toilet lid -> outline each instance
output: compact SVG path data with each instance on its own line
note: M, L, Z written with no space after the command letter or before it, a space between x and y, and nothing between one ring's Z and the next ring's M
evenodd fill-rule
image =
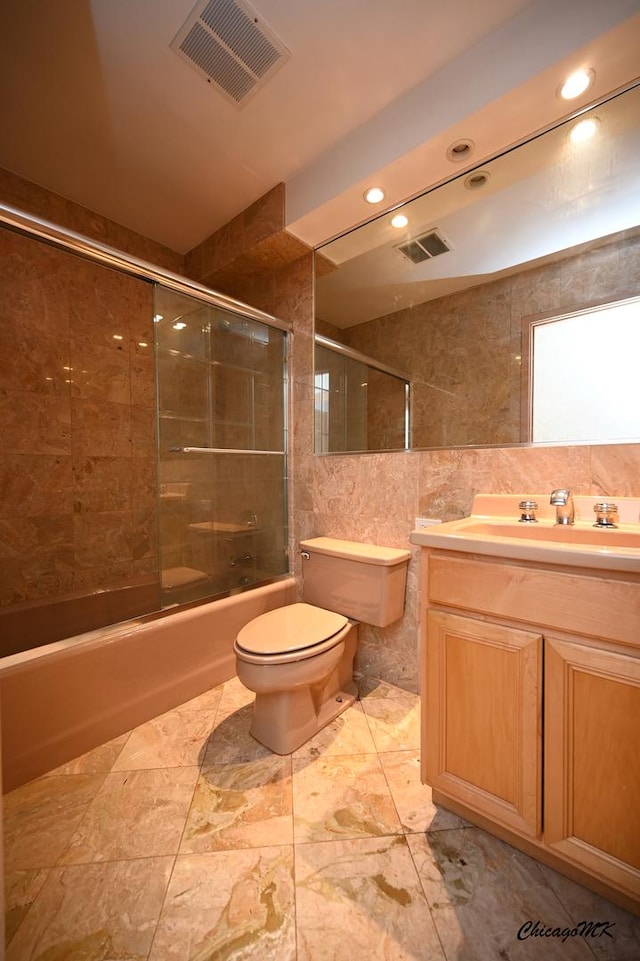
M237 645L247 652L264 655L285 653L306 649L322 642L341 631L349 620L345 616L304 603L296 603L260 615L240 630L237 639Z

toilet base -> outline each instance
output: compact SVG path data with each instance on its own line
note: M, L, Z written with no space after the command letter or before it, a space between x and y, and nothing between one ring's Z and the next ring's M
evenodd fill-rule
M287 755L296 750L342 713L357 700L358 692L355 683L342 684L343 689L337 691L317 706L313 688L305 687L285 692L256 694L250 733L254 738L273 752L280 755Z

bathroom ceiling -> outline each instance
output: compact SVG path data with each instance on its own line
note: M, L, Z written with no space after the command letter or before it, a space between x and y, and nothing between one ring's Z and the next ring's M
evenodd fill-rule
M383 176L390 202L399 201L441 174L418 167L426 145L468 130L487 154L516 131L531 106L528 132L550 119L540 115L534 82L541 77L552 92L550 112L559 110L548 70L571 61L572 50L595 51L600 35L608 36L631 17L640 22L640 3L635 0L567 0L560 6L550 0L393 0L252 0L259 22L270 28L291 54L255 94L238 108L169 47L196 5L192 0L7 0L0 4L0 166L181 252L188 251L278 183L287 182L287 220L292 232L313 245L367 217L360 188L362 178ZM637 51L638 32L622 30L597 81L610 86L629 80L625 46ZM523 92L510 129L491 120L491 105L505 118L504 99L514 88ZM548 40L541 46L537 32L544 29ZM559 22L549 29L549 13ZM527 49L517 49L519 36Z

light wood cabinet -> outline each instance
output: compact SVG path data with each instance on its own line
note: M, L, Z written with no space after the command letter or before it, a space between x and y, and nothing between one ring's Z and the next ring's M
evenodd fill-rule
M448 552L423 549L422 626L424 647L422 779L433 787L435 800L632 910L640 914L640 574L606 575Z
M533 836L539 836L541 828L541 772L542 634L487 623L476 619L429 610L428 621L426 724L429 735L429 750L425 752L427 782L508 826Z
M640 895L640 657L587 646L547 636L545 657L545 842L561 855L565 855L589 871L597 873Z

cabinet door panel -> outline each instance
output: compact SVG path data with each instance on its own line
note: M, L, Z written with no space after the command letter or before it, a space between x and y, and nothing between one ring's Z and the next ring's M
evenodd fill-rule
M614 882L636 896L640 895L640 658L548 637L546 650L545 767L545 839L548 844L588 870Z
M511 828L530 836L539 836L541 828L541 678L542 638L540 634L496 625L470 618L429 610L427 624L427 663L425 746L424 750L426 781L434 787Z

